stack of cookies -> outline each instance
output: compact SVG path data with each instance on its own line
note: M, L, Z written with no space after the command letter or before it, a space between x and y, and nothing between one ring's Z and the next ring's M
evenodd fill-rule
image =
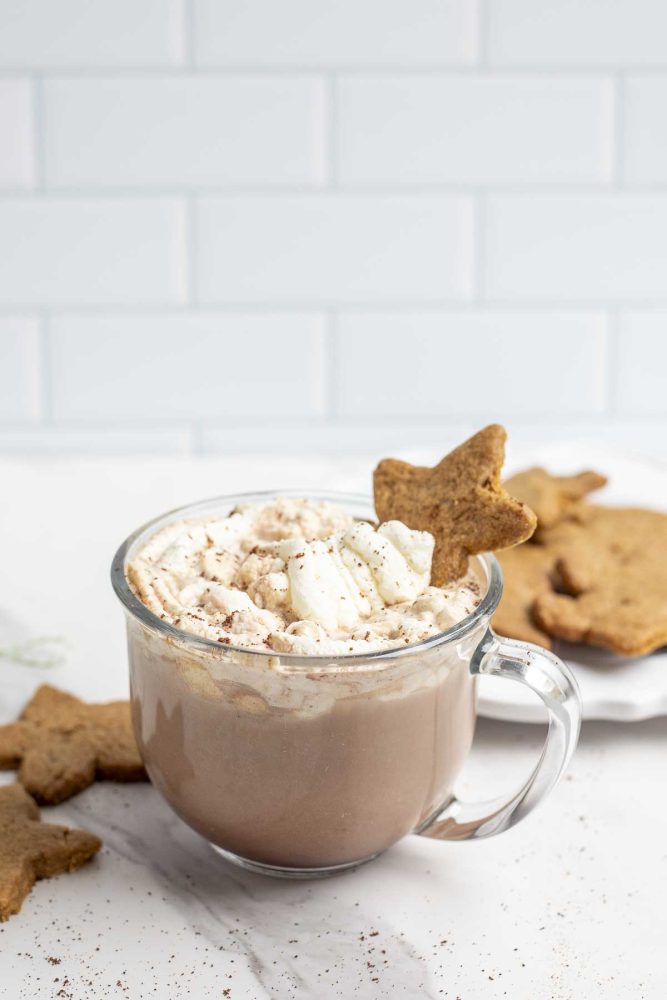
M667 514L647 509L595 505L587 500L589 494L606 484L605 476L589 471L570 476L554 476L537 467L515 475L505 483L506 488L535 512L539 524L531 540L498 554L505 578L504 595L492 623L497 633L550 648L554 638L600 646L620 655L635 656L648 653L667 643Z

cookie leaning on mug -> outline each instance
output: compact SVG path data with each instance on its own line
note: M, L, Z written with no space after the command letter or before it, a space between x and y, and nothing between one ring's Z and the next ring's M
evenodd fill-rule
M536 517L528 506L510 495L501 484L500 473L504 459L505 429L499 425L489 425L447 455L433 468L416 466L391 458L382 460L375 469L373 478L375 506L379 521L400 520L411 529L429 531L435 538L431 580L433 586L442 586L463 576L467 569L469 555L508 548L528 539L536 528Z
M69 694L49 685L41 685L23 711L18 721L0 727L0 770L18 768L18 779L39 803L56 804L83 790L97 778L125 781L147 780L132 731L129 702L119 701L102 704L88 704Z

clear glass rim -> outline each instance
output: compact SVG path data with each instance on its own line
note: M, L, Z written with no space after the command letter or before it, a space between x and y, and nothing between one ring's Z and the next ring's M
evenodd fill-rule
M370 661L394 661L459 639L473 630L481 620L492 615L500 600L503 584L500 566L492 553L486 553L476 556L486 571L488 584L486 592L473 612L447 630L419 642L394 648L377 650L366 653L301 655L280 653L236 646L197 636L169 624L156 615L136 597L128 583L126 572L128 557L136 543L172 521L200 516L215 506L226 504L263 503L280 496L326 500L344 507L361 504L373 506L371 498L364 494L306 489L286 489L226 494L171 509L146 522L129 535L119 547L113 558L110 575L113 589L125 610L154 632L190 647L209 652L215 650L217 655L235 653L248 657L279 658L282 666L322 671L324 662L335 663L330 669L340 671L339 662L352 666L366 664Z

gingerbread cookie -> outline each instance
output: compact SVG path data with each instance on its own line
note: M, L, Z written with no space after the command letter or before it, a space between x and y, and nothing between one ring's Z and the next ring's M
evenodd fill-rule
M501 553L497 556L504 575L504 585L502 598L492 620L493 628L499 635L537 644L550 650L552 644L550 636L535 623L532 612L537 595L553 593L556 554L549 547L528 543Z
M0 769L19 768L18 778L27 790L41 803L58 803L89 786L97 778L125 781L146 780L146 775L133 737L129 702L120 701L103 704L86 704L75 697L48 685L41 685L16 722L0 727Z
M588 506L577 520L562 522L544 534L544 544L555 556L555 567L563 593L545 592L536 593L532 611L535 622L552 636L603 647L623 655L639 655L647 653L667 643L667 514L636 508L610 508Z
M4 921L20 910L22 903L37 879L46 878L77 869L94 856L102 845L100 839L88 832L40 822L39 807L20 784L12 784L0 787L0 921Z
M572 476L558 476L552 475L542 468L535 467L516 474L505 481L505 487L515 497L528 505L536 513L538 524L538 531L551 527L572 512L587 494L604 486L607 481L606 477L594 471L584 471Z
M529 538L536 526L536 517L527 506L509 495L500 484L500 472L504 458L505 429L498 425L490 425L458 447L433 468L415 466L395 459L383 459L374 471L374 491L376 512L381 521L397 519L413 529L430 531L436 540L431 581L434 586L442 586L465 575L469 555L511 547Z

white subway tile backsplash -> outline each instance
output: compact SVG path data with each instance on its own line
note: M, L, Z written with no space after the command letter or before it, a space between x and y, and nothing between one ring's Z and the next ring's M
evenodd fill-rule
M485 216L485 252L484 285L486 295L490 300L511 301L559 300L572 302L642 300L667 301L667 195L619 195L501 195L488 198Z
M667 420L588 420L581 418L556 421L506 418L504 409L496 409L464 421L443 418L416 422L407 420L353 421L323 425L296 423L289 426L256 426L209 423L203 428L202 449L207 454L252 456L307 455L309 470L314 456L337 455L345 456L364 455L363 463L358 458L348 474L345 467L337 468L336 478L332 480L331 470L321 469L316 465L317 475L326 477L326 484L336 489L371 492L370 471L380 457L391 455L422 464L431 464L489 422L501 420L508 431L507 468L525 467L527 450L533 455L528 461L539 461L540 446L548 443L589 447L592 466L601 449L605 447L614 452L665 463L665 441L667 437ZM262 461L255 459L256 489L266 485L266 477L262 480ZM293 485L306 485L300 475ZM2 449L3 438L0 432L0 453ZM564 460L563 472L569 465Z
M0 67L52 68L63 67L109 67L177 65L182 61L183 52L183 0L46 0L0 0Z
M28 78L0 78L0 188L28 188L33 185L35 174L35 156L32 85Z
M39 329L38 322L34 317L5 315L0 317L0 420L11 422L37 419L40 415L40 384Z
M322 320L314 314L171 315L102 317L61 315L52 320L51 332L53 412L56 420L153 420L227 418L233 423L241 419L308 418L322 413L323 392Z
M626 313L621 319L618 337L616 380L616 397L620 415L646 417L656 415L667 416L667 310ZM667 438L664 451L667 455Z
M337 413L351 418L455 416L502 413L505 418L530 414L590 414L600 412L605 402L601 374L605 353L605 323L603 315L593 312L484 311L434 313L349 313L339 316L337 343ZM540 358L540 377L536 379L536 352Z
M142 200L119 198L93 199L71 198L2 198L0 204L0 304L8 305L180 303L185 297L184 253L185 238L182 206L177 201L164 199Z
M383 453L432 446L442 452L491 419L505 422L515 439L587 438L667 459L667 128L667 5L661 0L80 0L0 0L0 452L52 453L313 452Z
M52 427L21 429L0 429L0 454L35 456L87 455L91 456L124 455L184 455L193 452L193 432L186 427L148 427L98 423L90 428Z
M666 60L665 39L667 35L667 5L662 0L539 0L487 0L488 27L487 32L489 58L493 65L579 67L664 65Z
M203 302L329 302L338 300L350 302L461 299L469 298L472 292L473 240L472 202L465 197L307 196L287 197L203 198L198 202L196 223L199 294Z
M365 0L361 3L350 0L279 0L194 0L195 48L198 62L205 65L295 67L317 65L329 66L374 65L378 66L425 65L445 66L470 64L477 55L477 0Z
M256 427L246 425L234 426L221 422L208 422L202 430L202 451L206 454L242 455L246 454L323 456L334 455L363 455L367 457L359 466L354 481L341 474L335 481L331 481L329 472L326 483L331 489L371 492L371 471L378 457L389 454L409 457L409 451L430 445L439 448L442 454L459 444L482 426L479 421L462 424L450 422L413 423L384 421L378 422L351 421L325 424L298 422L275 426L267 425ZM304 483L294 483L298 489Z
M667 119L667 74L629 77L625 84L622 117L624 125L624 179L630 184L655 183L667 182L667 130L664 123Z
M612 92L609 80L585 78L474 76L411 76L348 76L339 83L337 105L338 135L336 144L340 182L369 184L442 183L476 184L485 183L585 183L609 181L612 163Z
M51 79L45 86L46 156L46 181L52 187L159 185L189 185L316 184L322 180L324 165L323 83L317 77L272 78L267 76L219 77L195 76Z

